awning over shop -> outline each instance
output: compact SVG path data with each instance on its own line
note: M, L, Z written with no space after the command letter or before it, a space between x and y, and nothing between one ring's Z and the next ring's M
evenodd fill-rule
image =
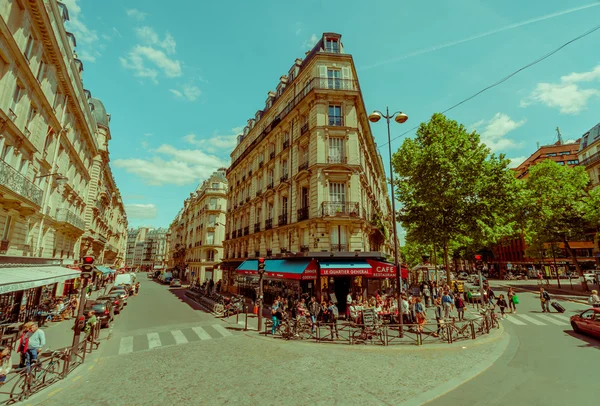
M317 275L317 265L315 260L305 259L299 260L269 259L265 259L265 277L286 279L303 280L315 280ZM258 275L258 259L244 261L236 270L237 273L249 275Z
M32 267L22 267L0 268L0 294L29 289L80 277L80 271L59 266L34 266Z
M332 261L320 261L321 275L324 276L366 276L368 277L372 275L372 267L366 260L362 259L358 260Z
M116 271L107 267L103 266L96 266L95 268L100 271L104 274L115 273Z

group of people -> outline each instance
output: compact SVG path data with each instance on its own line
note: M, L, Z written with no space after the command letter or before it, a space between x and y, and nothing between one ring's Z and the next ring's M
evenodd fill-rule
M327 323L331 323L331 336L335 334L338 339L339 335L337 328L337 321L339 317L339 311L336 304L331 300L327 301L323 299L320 304L314 295L307 304L306 296L300 298L295 304L292 298L284 298L277 296L271 308L272 318L272 334L274 335L284 319L289 319L298 321L304 318L311 323L311 330L314 331L317 322Z

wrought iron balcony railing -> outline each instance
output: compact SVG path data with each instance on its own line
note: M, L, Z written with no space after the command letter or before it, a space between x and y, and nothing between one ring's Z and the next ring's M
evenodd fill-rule
M0 159L0 185L1 185L24 197L32 202L37 206L41 206L42 202L43 191L6 162Z
M82 231L86 230L85 229L85 221L76 214L65 208L59 208L56 212L56 220L61 223L67 223L77 228Z
M250 235L249 234L249 226L245 226L247 227L244 227L244 236Z
M329 216L358 217L360 214L360 206L358 202L331 202L327 201L322 203L322 216Z
M271 182L267 184L267 190L273 189L273 181L271 181Z
M280 183L286 182L288 179L288 175L287 173L283 175L280 178Z
M261 225L260 222L259 223L255 223L254 226L254 233L256 233L260 232Z
M269 155L270 159L273 159L275 156L275 151L271 151Z
M300 164L299 164L298 168L298 172L303 171L301 170L306 170L308 167L308 161L307 161L305 162L304 162Z
M309 246L307 245L301 245L300 247L300 251L303 252L309 252Z
M596 152L587 158L579 162L579 166L588 166L600 160L600 152Z
M287 225L288 221L288 217L287 213L282 213L284 214L279 215L278 222L278 226Z
M330 247L330 251L333 252L347 252L348 250L348 244L331 244Z
M273 219L266 219L265 222L265 230L272 229L272 227Z
M345 156L328 156L328 163L347 163L347 157Z
M309 207L303 207L297 210L297 221L300 221L308 219L309 215Z
M288 140L284 140L283 143L283 148L284 150L288 148L290 143L289 138Z
M308 123L304 123L306 124L302 125L300 131L301 135L307 132L309 128L309 127Z

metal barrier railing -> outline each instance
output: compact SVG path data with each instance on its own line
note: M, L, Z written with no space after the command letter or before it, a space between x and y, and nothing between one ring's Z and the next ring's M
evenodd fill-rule
M492 328L500 328L497 320L487 314L477 318L458 321L452 320L443 320L438 323L410 324L397 324L377 323L373 325L366 325L343 321L331 322L317 322L313 325L310 321L300 323L294 320L283 320L275 330L275 336L287 340L312 340L319 343L369 344L386 346L393 345L419 345L452 343L463 340L474 340L481 335L489 334ZM266 336L273 335L273 321L265 318L264 329L261 333Z
M4 383L0 385L0 404L10 405L26 399L38 392L65 378L76 368L85 362L86 353L90 352L95 345L96 350L99 345L98 339L100 331L100 323L97 323L94 327L77 345L52 351L51 355L40 354L38 361L29 368L25 367L11 370L6 376Z

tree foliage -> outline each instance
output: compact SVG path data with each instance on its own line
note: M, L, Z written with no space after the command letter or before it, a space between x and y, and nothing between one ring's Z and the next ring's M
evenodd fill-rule
M514 176L508 167L509 161L503 155L497 156L491 154L476 132L469 133L463 125L448 119L443 114L434 114L429 122L421 124L414 139L407 139L393 157L393 167L396 174L397 199L404 205L400 217L404 227L411 229L414 241L424 244L435 243L444 248L445 264L448 265L450 242L467 237L475 244L483 246L495 242L501 237L512 233L515 226L513 196L517 187ZM448 280L450 271L447 266Z

